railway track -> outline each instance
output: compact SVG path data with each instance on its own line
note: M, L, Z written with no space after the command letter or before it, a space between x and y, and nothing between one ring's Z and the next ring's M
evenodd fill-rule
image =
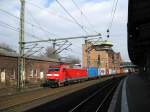
M115 78L101 82L102 83L98 83L95 85L90 86L92 87L85 88L79 91L73 93L61 98L51 102L49 102L45 104L39 106L27 111L28 112L106 112L109 106L109 102L110 103L113 96L113 94L116 88L120 81L123 77L121 78Z
M27 92L33 91L40 90L43 88L39 86L41 85L37 84L31 84L33 85L28 85L24 88L22 90L18 91L16 87L12 86L14 87L9 87L1 88L0 91L0 99L4 97L11 96L9 95L13 96L11 95L23 94Z
M109 81L112 80L116 80L114 79L108 79L101 82L98 80L87 81L87 82L76 84L64 87L52 89L47 88L47 89L36 90L36 93L35 91L31 91L27 93L15 95L7 96L9 97L4 97L0 99L0 111L3 112L14 112L18 111L19 112L24 111L35 112L33 110L37 112L41 112L35 107L41 106L40 107L45 109L45 107L41 107L42 104L43 105L56 100L57 99L58 101L60 97L61 98L65 96L65 100L61 102L62 103L68 104L64 102L65 101L66 101L66 96L67 98L69 94L73 94L70 98L74 98L74 94L76 94L77 91L80 94L79 90L81 90L88 95L83 97L82 100L86 98L97 90L100 90L94 94L100 94L98 95L100 96L105 95L100 93L107 93L112 87L116 88L115 87L111 85L116 85L115 82L116 81ZM81 99L76 103L75 103L70 107L67 110L66 108L65 110L66 106L58 107L52 112L60 112L60 110L56 110L62 108L61 111L61 112L67 112L72 109L81 101ZM89 87L94 90L91 91L89 88L89 90L92 92L88 92L86 88ZM61 106L61 105L59 100L58 104ZM76 98L72 100L79 100ZM102 105L103 106L99 107L100 109L104 106ZM94 95L93 94L93 98L90 99L94 99ZM47 106L49 107L50 105L48 104ZM82 95L83 95L82 91L81 94ZM29 110L31 109L33 109L31 111ZM108 98L105 99L109 99L109 96ZM45 112L49 112L49 109L48 111ZM68 105L70 103L69 101ZM94 87L95 89L92 88ZM108 88L107 90L105 89ZM105 102L104 100L103 102ZM104 89L101 89L102 88ZM53 106L53 103L52 104ZM34 109L33 108L36 108ZM63 110L64 108L64 111Z
M107 83L102 86L102 87L92 94L77 105L70 110L68 111L71 112L106 112L108 108L110 102L114 92L118 84L118 80L114 80L114 81L107 82Z
M70 86L58 88L52 89L48 88L46 89L36 90L36 93L35 91L31 91L27 93L22 93L17 95L13 95L1 98L0 101L0 111L3 112L8 112L25 111L27 110L43 104L47 102L51 101L68 94L76 91L89 86L99 82L98 80L89 81L88 83L88 81L84 83L76 84Z

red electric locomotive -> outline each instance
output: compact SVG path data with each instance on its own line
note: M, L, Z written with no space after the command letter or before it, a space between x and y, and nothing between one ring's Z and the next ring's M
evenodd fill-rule
M67 65L60 65L58 66L54 66L50 67L46 76L46 81L45 85L47 86L54 87L58 87L62 85L68 85L69 83L76 82L82 80L87 79L88 75L87 76L87 71L86 69L78 68L69 68L69 66Z

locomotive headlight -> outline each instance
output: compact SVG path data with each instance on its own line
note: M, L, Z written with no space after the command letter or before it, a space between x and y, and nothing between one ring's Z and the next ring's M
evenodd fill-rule
M54 74L54 76L59 76L59 74Z
M52 76L52 74L47 74L47 76Z

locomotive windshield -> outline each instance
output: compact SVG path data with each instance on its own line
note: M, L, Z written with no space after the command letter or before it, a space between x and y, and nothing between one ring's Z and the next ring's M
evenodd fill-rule
M49 68L49 72L55 71L59 71L61 69L59 68Z

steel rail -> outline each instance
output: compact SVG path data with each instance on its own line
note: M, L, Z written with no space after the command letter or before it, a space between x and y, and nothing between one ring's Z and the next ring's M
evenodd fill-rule
M104 90L112 84L114 82L109 82L105 85L102 86L104 87L102 87L91 95L82 101L68 112L75 112L77 110L89 101L90 101L90 99L97 95L97 94L103 90Z
M55 93L49 95L37 97L30 99L30 101L26 101L19 104L12 105L10 106L8 105L7 107L3 108L0 109L0 112L12 112L12 110L22 107L24 108L22 108L24 112L25 111L26 111L38 106L45 103L49 102L49 100L48 99L53 96L61 92L65 92L67 90L63 89L59 91L58 91ZM36 102L42 103L36 106L32 107L27 106L26 108L26 105L33 104L35 103ZM74 87L74 89L79 88L78 86L76 87ZM103 82L101 82L101 84L105 83L105 81ZM108 81L107 79L106 82Z
M114 86L113 87L104 98L96 110L96 112L100 112L100 109L102 109L102 107L110 96L113 92L117 85L117 84Z

